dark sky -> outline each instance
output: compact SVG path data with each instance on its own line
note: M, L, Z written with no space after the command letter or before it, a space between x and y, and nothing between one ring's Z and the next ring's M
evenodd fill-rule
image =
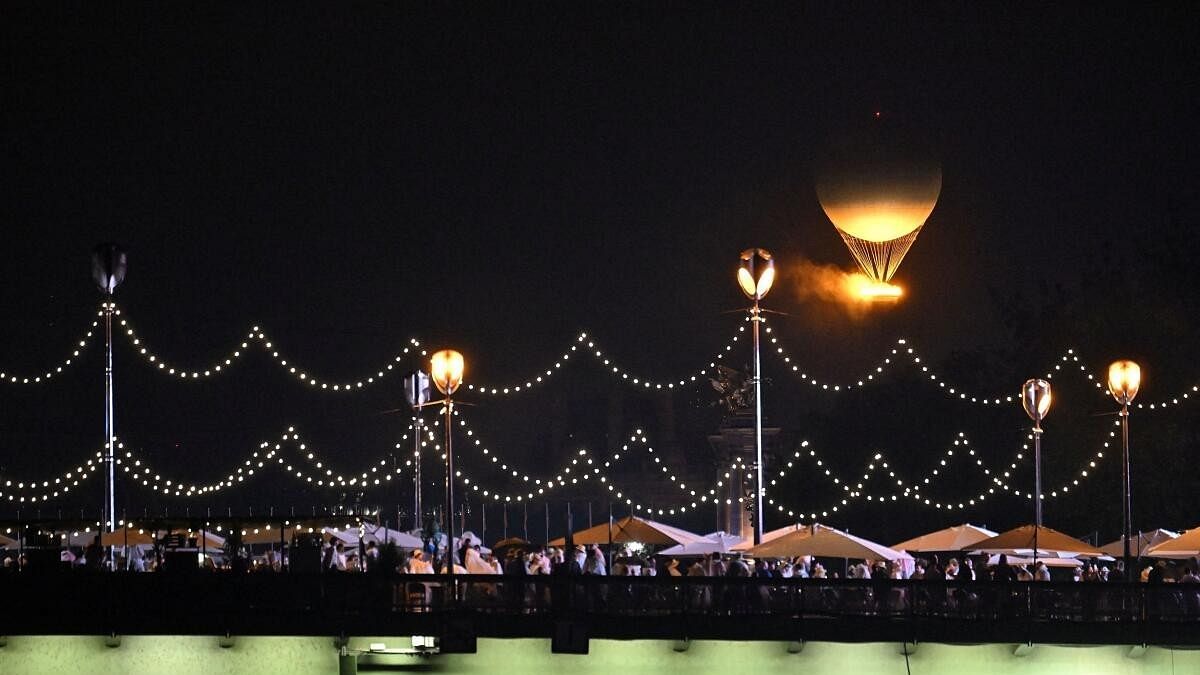
M942 199L897 277L910 294L897 308L850 316L833 306L801 301L787 283L768 298L780 336L824 379L867 370L894 338L906 334L937 362L962 352L1016 349L995 298L1058 284L1068 300L1088 293L1086 280L1105 276L1101 254L1130 237L1156 239L1164 226L1191 244L1196 178L1198 74L1194 21L1186 9L1074 6L1021 13L1005 5L901 5L880 13L873 3L723 7L717 4L531 5L493 12L473 4L353 3L185 3L47 8L43 3L7 4L1 13L0 216L8 236L1 367L31 371L61 355L99 299L88 277L88 253L97 241L118 241L130 251L130 275L117 297L150 345L174 360L200 365L226 351L252 323L265 327L292 359L334 376L372 370L412 337L462 348L476 381L517 381L551 361L579 330L587 330L630 369L664 379L697 369L732 332L743 300L731 277L737 252L748 245L770 248L784 269L802 259L850 268L851 258L815 200L813 162L837 129L869 123L875 111L921 130L943 162ZM253 440L295 423L353 462L386 452L396 425L379 414L402 400L395 388L342 399L302 390L256 353L225 379L183 384L151 374L124 345L118 349L120 425L164 465L214 477ZM101 438L98 351L77 372L36 392L4 387L5 474L56 470ZM490 404L489 423L536 427L540 405ZM1155 356L1128 334L1116 343L1080 333L1073 343L1103 362L1114 345ZM1167 269L1156 277L1154 292L1188 300L1192 278ZM1165 327L1154 343L1195 343L1193 322ZM1017 357L1026 373L1038 372L1063 344ZM1158 371L1178 390L1199 367ZM776 414L808 405L779 393ZM1007 432L1024 424L1018 410L996 424ZM568 378L603 377L597 369L577 367Z

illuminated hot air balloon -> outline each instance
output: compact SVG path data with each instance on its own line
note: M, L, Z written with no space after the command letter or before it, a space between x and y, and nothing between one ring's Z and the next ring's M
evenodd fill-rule
M859 294L869 298L894 298L900 296L901 289L888 283L919 234L936 203L941 189L941 169L937 162L912 149L913 144L900 137L884 124L875 123L869 135L832 147L818 173L817 194L820 203L869 281L860 287Z

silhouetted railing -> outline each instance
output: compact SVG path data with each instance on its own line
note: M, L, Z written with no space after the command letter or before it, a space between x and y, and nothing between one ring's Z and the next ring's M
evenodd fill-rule
M434 634L447 618L466 619L477 635L544 636L555 621L585 624L594 636L626 637L707 636L747 639L910 639L949 639L978 642L1017 641L1033 631L1037 641L1200 644L1200 584L1144 584L1068 582L980 582L889 580L762 579L693 577L503 576L482 575L456 576L457 594L450 594L444 576L359 573L300 574L264 572L98 573L75 571L64 573L0 573L0 593L8 609L0 615L0 634L400 634ZM846 632L854 625L873 627L869 636Z

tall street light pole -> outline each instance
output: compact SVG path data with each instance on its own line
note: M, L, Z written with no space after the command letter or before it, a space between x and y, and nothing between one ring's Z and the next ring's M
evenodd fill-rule
M1123 500L1123 562L1126 580L1131 582L1137 578L1133 573L1130 543L1132 534L1131 497L1131 475L1129 445L1129 405L1135 398L1140 387L1141 372L1138 364L1129 360L1119 360L1110 365L1108 375L1108 390L1117 402L1122 406L1119 413L1122 429L1122 478Z
M456 599L457 591L453 578L454 570L453 550L454 538L453 484L454 478L452 442L452 427L453 405L452 396L462 383L465 369L464 357L461 353L453 350L440 350L431 356L431 375L437 388L445 397L441 402L445 410L444 427L444 442L446 471L444 516L446 524L447 544L445 561L452 601Z
M112 318L115 311L113 296L116 289L124 280L127 270L127 254L120 246L109 242L95 246L92 255L92 268L93 278L104 295L103 311L105 322L105 438L103 459L106 469L104 500L102 508L102 531L113 532L116 527L115 488L115 429L112 324ZM116 566L112 555L108 558L110 567Z
M1030 379L1022 385L1021 396L1022 404L1027 414L1033 421L1035 477L1034 495L1035 512L1033 545L1034 550L1033 563L1036 569L1039 551L1038 540L1039 531L1043 524L1042 510L1041 453L1042 421L1049 411L1052 400L1051 386L1048 381L1039 379Z
M430 375L418 370L405 375L405 389L406 399L413 410L413 420L412 424L414 444L412 463L414 470L414 505L413 514L414 530L421 529L422 525L421 480L421 434L422 420L420 414L421 408L430 401Z
M763 449L760 344L760 324L762 320L759 303L771 289L776 274L772 255L764 249L753 248L742 251L737 277L740 288L754 302L749 310L752 324L754 397L755 401L755 430L756 468L754 505L755 513L753 540L755 545L762 543L763 525L763 480L764 468Z

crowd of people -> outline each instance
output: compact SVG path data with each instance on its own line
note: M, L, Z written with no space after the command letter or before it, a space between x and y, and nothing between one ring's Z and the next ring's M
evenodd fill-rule
M1042 581L1113 582L1126 580L1121 560L1114 561L1112 569L1101 561L1086 560L1075 566L1050 568L1043 559L1031 565L1023 561L1013 564L1002 554L990 565L987 557L955 556L942 563L938 555L904 561L868 560L842 561L841 569L829 569L819 560L809 557L753 559L742 554L714 554L686 558L655 556L623 546L615 548L611 559L600 545L556 547L525 545L490 552L476 540L465 539L453 554L455 574L491 574L511 576L565 574L627 576L716 577L904 580L989 581L1010 582ZM160 548L134 546L105 548L95 542L83 547L69 547L58 550L60 568L113 569L151 573L168 567ZM321 543L320 570L335 572L372 572L380 569L382 548L374 540L351 546L332 536ZM237 567L244 571L283 571L289 569L289 549L272 547L255 555L248 547L241 555L229 556L227 551L215 551L199 560L199 567L212 571ZM1193 559L1176 564L1164 561L1146 562L1139 571L1140 581L1148 583L1200 583L1200 561ZM391 557L396 574L433 574L446 572L444 557L432 546ZM0 560L0 571L13 572L28 568L29 554L10 550Z

